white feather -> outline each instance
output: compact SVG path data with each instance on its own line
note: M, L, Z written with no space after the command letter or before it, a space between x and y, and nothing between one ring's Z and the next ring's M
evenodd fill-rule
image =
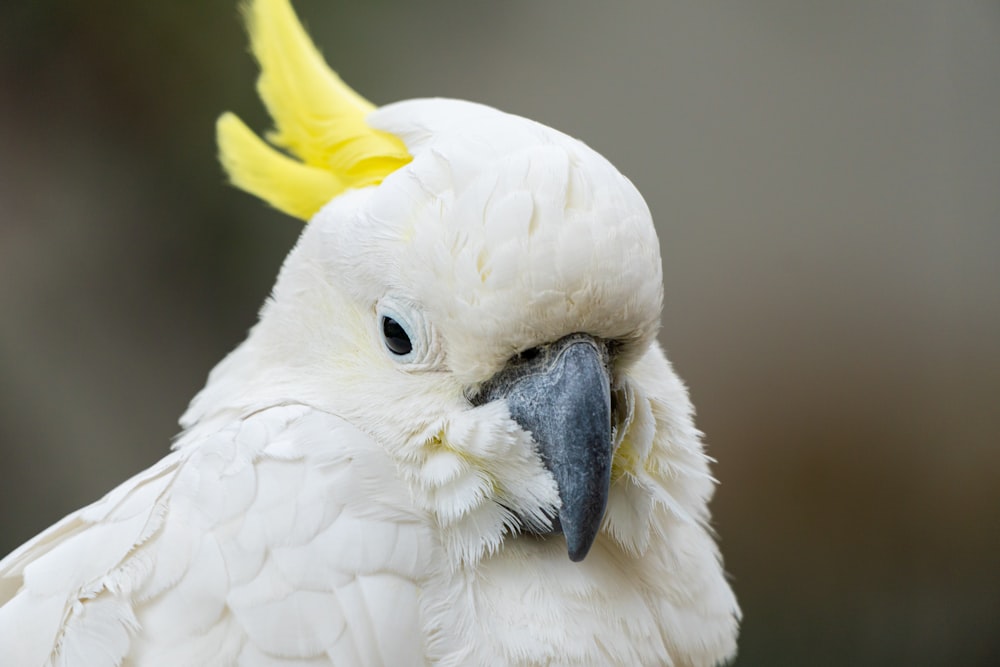
M427 528L418 523L402 486L392 480L392 465L372 441L333 416L296 407L259 412L194 443L182 439L168 469L158 467L152 479L141 475L115 490L102 513L91 507L77 514L98 519L65 533L60 540L44 534L38 541L41 557L31 561L30 546L0 564L3 577L22 581L18 591L0 610L0 653L18 657L17 665L42 665L50 658L60 665L120 665L125 658L143 664L218 664L206 662L172 662L183 656L265 656L326 661L339 642L399 641L401 621L418 628L416 602L418 582L426 577L434 548ZM374 590L393 590L390 601L361 596L363 606L350 608L350 616L367 616L376 633L353 638L338 600L339 588L355 590L362 575ZM267 432L300 444L294 461L268 458L265 447L245 435ZM413 655L424 651L419 633L411 631L403 649ZM382 485L379 502L357 491L372 482ZM258 451L252 463L243 447ZM372 515L385 517L381 524L369 522ZM158 526L152 535L143 530L148 524ZM145 511L138 511L139 498L145 498ZM298 418L285 419L291 409Z
M101 596L94 599L79 601L63 630L62 639L58 646L52 663L57 667L76 667L80 665L91 667L116 667L122 663L129 651L131 637L139 627L132 608L127 601L111 596Z
M669 665L707 667L734 654L739 612L707 525L713 484L685 389L655 342L662 297L658 244L645 203L628 180L584 144L538 124L477 105L447 100L419 100L382 107L368 118L372 126L401 136L414 159L375 187L349 191L330 202L307 226L248 340L217 366L181 421L186 431L166 459L50 529L0 562L0 655L27 667L50 664L97 665ZM556 483L502 399L473 408L467 397L518 352L580 332L615 343L612 384L616 398L612 482L603 527L585 561L571 564L561 535L538 536L560 504ZM384 349L378 312L388 302L409 320L419 359L410 365Z

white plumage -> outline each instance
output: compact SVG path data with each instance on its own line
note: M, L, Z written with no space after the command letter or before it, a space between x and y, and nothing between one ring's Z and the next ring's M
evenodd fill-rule
M391 463L371 439L335 416L298 404L261 409L206 429L193 428L178 442L176 451L153 468L133 478L95 504L71 516L8 557L2 566L5 578L23 577L23 589L0 610L0 647L11 665L45 665L56 646L54 665L119 665L127 655L131 664L184 665L269 664L275 660L329 657L336 664L406 664L423 646L417 607L418 582L427 578L434 552L430 531L392 475Z
M479 105L449 100L420 100L389 105L368 115L367 124L401 139L413 160L374 184L337 195L307 226L249 338L218 366L181 421L186 430L166 459L35 538L0 562L0 652L5 664L107 667L119 665L711 665L733 654L739 613L708 528L707 503L714 489L686 393L655 341L662 291L658 245L648 211L638 191L606 161L580 142L538 124ZM581 331L606 351L611 400L611 473L600 531L582 562L567 559L567 542L548 525L566 504L547 458L504 399L479 401L475 397L525 350L542 349ZM404 326L413 351L400 356L387 349L382 326L387 316Z

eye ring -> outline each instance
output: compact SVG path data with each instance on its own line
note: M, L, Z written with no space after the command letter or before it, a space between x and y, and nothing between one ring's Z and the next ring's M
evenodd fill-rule
M411 353L413 349L413 344L409 335L403 326L392 317L388 315L381 315L380 328L383 342L390 353L397 356L405 356Z
M374 317L371 324L374 336L373 342L377 344L386 356L401 367L408 371L422 371L438 369L443 361L443 350L434 329L429 323L420 307L411 299L394 295L384 295L374 306Z

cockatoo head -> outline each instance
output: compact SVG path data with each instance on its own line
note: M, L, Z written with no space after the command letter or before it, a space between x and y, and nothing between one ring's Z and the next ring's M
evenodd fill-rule
M579 141L537 123L474 103L437 99L407 101L375 109L349 89L324 64L284 0L259 0L250 7L250 37L263 70L258 87L277 125L269 139L300 159L296 161L264 144L231 114L219 120L222 159L235 184L310 222L283 267L272 297L248 340L219 366L184 418L190 424L225 409L249 409L277 402L301 402L335 413L371 435L392 457L421 509L435 520L454 565L474 563L518 536L564 534L570 559L582 560L600 534L625 553L640 554L660 527L653 518L653 506L670 506L673 515L695 523L703 521L711 485L685 393L655 344L662 299L659 247L648 209L633 185L606 160Z
M387 176L380 185L352 191L335 198L314 217L287 263L261 328L274 327L271 343L285 348L284 370L290 358L300 360L288 384L302 388L303 374L316 382L306 400L344 416L386 445L407 471L415 490L442 524L469 526L455 543L474 547L463 558L499 545L504 532L549 532L557 525L566 533L571 558L582 559L596 536L607 500L615 435L623 435L626 415L617 411L626 367L648 348L656 332L661 300L659 251L648 211L632 185L601 157L581 143L538 124L479 105L450 100L420 100L388 106L369 115L368 123L403 139L414 160Z

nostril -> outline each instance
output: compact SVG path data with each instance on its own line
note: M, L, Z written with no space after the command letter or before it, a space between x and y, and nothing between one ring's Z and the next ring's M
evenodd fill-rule
M533 347L524 350L520 352L517 356L518 359L522 361L530 361L536 359L541 353L540 347Z

